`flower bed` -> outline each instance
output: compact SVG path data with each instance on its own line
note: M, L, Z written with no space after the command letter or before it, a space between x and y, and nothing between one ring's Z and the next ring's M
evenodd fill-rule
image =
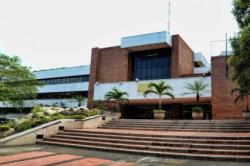
M96 109L89 110L89 109L83 107L75 108L65 108L67 109L56 107L43 107L37 106L32 109L32 112L28 114L24 117L19 119L18 121L14 121L12 120L3 125L0 125L0 133L2 133L12 129L12 130L11 134L21 132L38 126L45 123L60 119L83 119L87 117L96 115L100 114L100 111Z

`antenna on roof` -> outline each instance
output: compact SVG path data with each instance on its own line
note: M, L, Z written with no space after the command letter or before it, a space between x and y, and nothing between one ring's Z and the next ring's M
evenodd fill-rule
M171 8L171 4L169 0L168 11L168 31L170 34L170 20Z

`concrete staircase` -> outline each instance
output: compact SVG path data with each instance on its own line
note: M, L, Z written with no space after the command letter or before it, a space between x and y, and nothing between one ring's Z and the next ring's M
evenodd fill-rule
M147 155L152 155L168 157L213 160L250 161L250 130L247 128L250 127L250 122L244 121L227 121L228 123L224 121L168 121L146 120L120 120L115 122L111 122L97 129L83 129L65 130L50 138L38 141L36 143L43 144L66 146L81 148L108 151L125 153ZM228 130L237 131L236 133L227 133L230 131ZM209 132L205 132L204 130L209 130ZM237 132L241 130L244 132ZM167 128L167 133L165 128Z
M125 119L121 119L121 120L108 123L100 127L100 128L105 129L119 129L134 130L138 130L169 131L177 131L184 132L182 131L193 132L246 132L250 132L250 121L244 120L141 120Z

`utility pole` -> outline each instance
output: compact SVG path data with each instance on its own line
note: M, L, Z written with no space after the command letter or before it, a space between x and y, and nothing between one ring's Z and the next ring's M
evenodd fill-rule
M228 57L228 38L227 40L228 36L227 38L227 32L225 38L226 36L226 41L225 39L226 43L225 48L225 53L226 59L225 57L226 61L225 63L226 67L226 72L225 73L227 78L228 76L228 63L227 65Z
M171 8L171 4L169 0L168 9L168 31L170 34L170 20Z

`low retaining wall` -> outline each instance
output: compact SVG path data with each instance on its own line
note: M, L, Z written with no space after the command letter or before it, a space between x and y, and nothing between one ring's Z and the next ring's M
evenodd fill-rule
M63 119L50 122L31 129L18 133L2 139L0 139L0 147L10 146L21 145L35 144L37 139L40 139L47 138L58 133L59 130L68 129L79 129L92 128L96 128L101 125L105 123L105 120L102 120L102 116L98 115L90 117L81 120L67 119Z

